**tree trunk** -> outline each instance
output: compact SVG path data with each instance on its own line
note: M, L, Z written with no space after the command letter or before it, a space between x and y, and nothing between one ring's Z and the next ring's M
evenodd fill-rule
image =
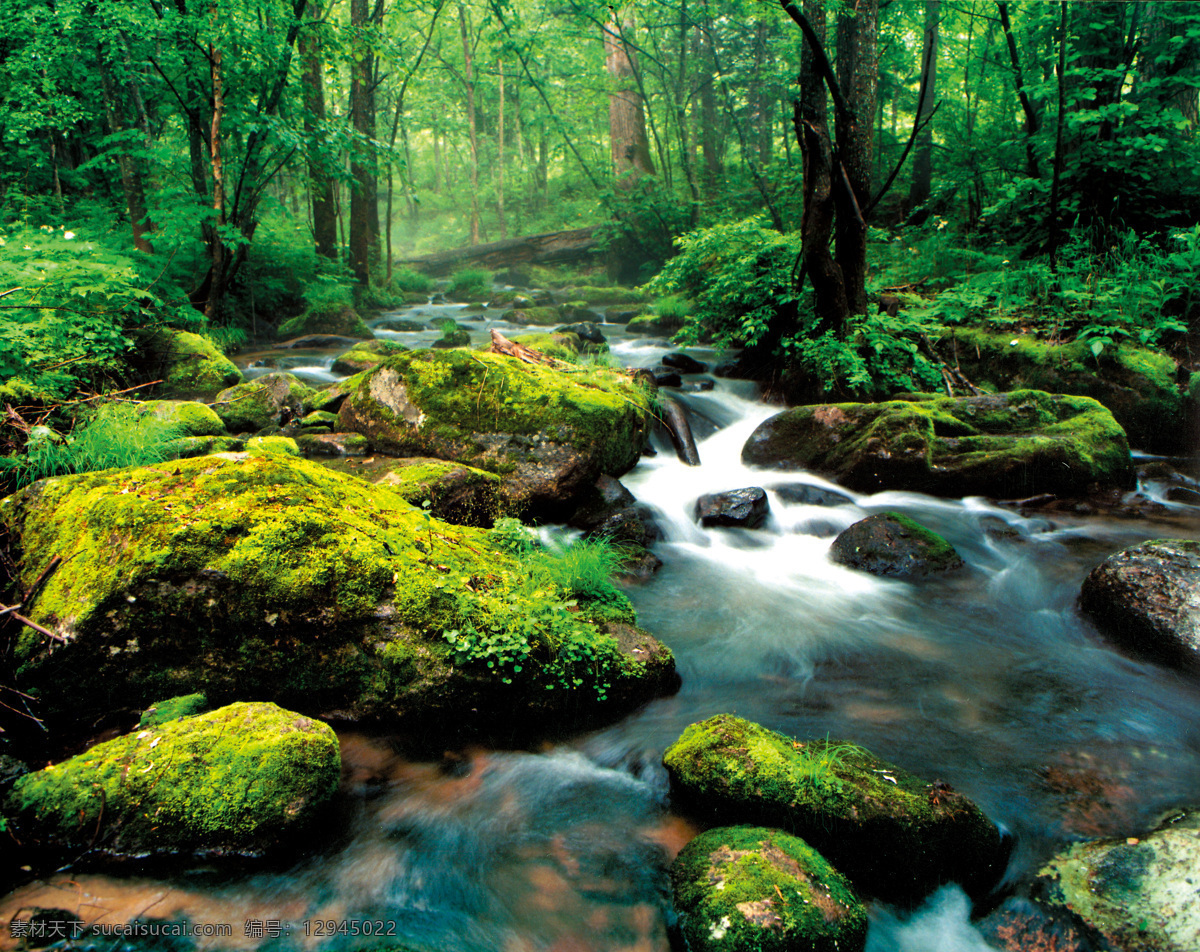
M775 103L766 79L771 74L771 48L767 41L767 23L764 18L756 25L754 52L754 77L752 95L759 166L765 168L771 163L773 148L773 126Z
M507 229L504 204L505 200L505 79L503 60L498 60L498 117L497 140L498 153L497 172L497 203L498 223L500 239L507 239Z
M354 60L351 65L351 116L356 138L351 154L351 202L349 226L349 264L356 281L365 287L369 282L371 265L378 253L377 162L372 142L375 138L374 57L367 34L369 24L367 0L350 0L350 22L354 36Z
M470 174L471 194L470 240L472 245L480 244L480 236L478 193L479 161L476 120L475 91L473 58L469 34L468 17L464 4L458 4L461 37L465 61L464 82L466 95L471 154Z
M997 2L1001 24L1005 34L1017 95L1025 117L1025 130L1026 168L1029 177L1035 179L1040 177L1035 148L1034 138L1041 128L1041 113L1034 105L1028 94L1025 83L1015 36L1012 29L1007 2Z
M146 235L155 229L149 220L140 170L126 147L122 145L117 153L117 157L127 209L130 216L133 243L136 249L147 254L153 254L154 249ZM115 136L128 130L120 117L120 106L116 97L116 88L110 67L106 61L104 50L100 47L97 51L97 62L105 108L106 118L110 133Z
M933 131L930 119L936 97L937 58L939 33L940 0L926 0L922 56L922 63L926 76L923 101L918 104L917 122L925 123L918 136L913 163L913 173L909 199L911 208L915 209L925 204L930 197L932 181ZM966 89L969 97L969 85Z
M632 189L643 176L654 173L647 132L643 102L636 88L634 55L625 41L625 36L632 34L634 27L631 14L619 20L617 9L613 6L609 23L604 32L607 71L614 87L609 96L609 122L613 168L617 188L626 191Z
M835 181L834 195L837 208L835 239L835 254L843 274L847 299L853 313L866 314L866 224L862 211L870 202L875 110L878 72L877 52L878 0L857 0L854 17L843 12L837 23L838 81L849 107L836 112L838 167L833 170Z
M326 111L320 38L316 28L321 16L320 3L312 0L310 10L311 26L300 33L299 44L303 71L301 79L305 107L304 122L308 141L308 170L311 199L314 242L317 253L336 262L339 256L337 237L333 178L330 167L330 160L324 147Z
M700 144L704 167L706 191L711 195L720 180L722 169L716 101L716 70L714 64L714 42L709 24L700 30L700 52L701 74L699 79L700 107Z
M212 203L214 226L211 231L210 248L211 262L210 285L204 312L205 318L211 323L219 323L225 290L228 259L220 231L226 223L225 202L225 188L221 134L224 106L222 63L222 50L210 43L208 52L211 65L212 91L212 120L210 130L210 144L212 187ZM210 9L215 24L217 9L215 1Z

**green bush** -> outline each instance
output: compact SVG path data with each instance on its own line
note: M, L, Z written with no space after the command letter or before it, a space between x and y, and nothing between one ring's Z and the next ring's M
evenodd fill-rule
M479 299L487 295L491 288L492 277L489 271L482 269L463 269L453 275L447 294L451 298L459 300Z
M431 293L433 285L432 279L428 275L410 268L405 267L393 270L392 281L392 287L401 292L420 293Z

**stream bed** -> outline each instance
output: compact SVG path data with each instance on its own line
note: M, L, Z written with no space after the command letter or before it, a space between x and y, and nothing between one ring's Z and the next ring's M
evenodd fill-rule
M698 827L672 809L661 753L689 723L727 711L791 735L847 739L928 780L946 781L975 802L1016 841L1006 880L1019 882L1070 840L1139 834L1166 808L1200 802L1200 682L1155 665L1131 660L1110 647L1076 608L1080 583L1089 570L1117 549L1159 536L1200 538L1197 509L1167 502L1150 518L1021 513L981 499L946 500L909 493L854 494L813 475L755 471L740 464L741 446L757 424L780 408L763 404L748 383L718 379L712 391L679 393L693 420L702 465L687 468L664 442L621 481L654 511L664 536L653 548L665 564L652 580L627 590L645 627L674 650L683 687L608 726L566 738L551 724L540 746L469 748L417 756L421 739L342 731L344 777L334 816L309 853L288 867L238 871L206 866L108 874L65 871L0 898L0 924L39 908L66 910L86 925L173 921L231 935L89 937L86 945L98 949L368 949L404 942L447 952L662 952L670 948L669 864ZM866 515L885 510L903 512L943 534L963 554L968 568L950 577L909 582L883 579L835 565L826 556L834 534ZM961 891L947 886L915 910L872 908L868 952L976 952L1003 947L986 942ZM762 530L701 529L690 515L698 495L751 486L767 488L772 514ZM326 383L333 353L262 352L246 357L251 373L283 368ZM650 367L669 349L665 341L628 337L620 326L603 326L621 363ZM499 312L468 314L452 307L479 343L493 325L509 336L524 330L497 321ZM378 336L426 347L440 332L380 332ZM433 305L387 316L419 320L449 316ZM15 945L3 929L0 949Z

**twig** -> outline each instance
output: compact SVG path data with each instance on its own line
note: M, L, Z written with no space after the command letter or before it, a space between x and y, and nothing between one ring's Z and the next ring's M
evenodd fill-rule
M88 402L100 399L104 399L163 383L163 379L159 379L151 382L141 384L122 390L104 394L98 394L82 399L61 404L60 407L65 407Z
M69 643L67 639L43 627L18 613L14 610L17 606L8 607L0 606L0 614L6 614L13 619L30 628L60 643L65 644Z
M62 563L61 557L56 555L51 560L26 592L22 600L22 604L29 604L43 585Z
M16 287L6 291L0 293L0 299L18 291L25 290L25 288L21 287Z

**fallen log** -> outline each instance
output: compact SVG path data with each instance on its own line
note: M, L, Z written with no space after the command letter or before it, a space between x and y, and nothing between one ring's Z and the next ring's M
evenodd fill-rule
M527 363L556 364L556 360L541 352L504 337L499 331L491 329L491 352L513 357Z
M430 276L445 276L465 266L472 265L498 270L522 264L545 264L577 263L589 261L601 252L592 227L520 237L450 250L408 259L397 259L397 264L415 268Z

